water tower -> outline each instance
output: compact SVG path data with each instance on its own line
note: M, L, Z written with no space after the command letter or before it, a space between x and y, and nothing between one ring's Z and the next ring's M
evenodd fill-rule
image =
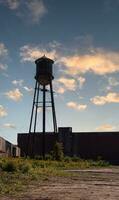
M53 72L53 65L54 61L50 59L45 56L43 56L35 61L36 67L36 71L35 80L36 80L34 92L33 102L31 116L29 129L28 150L27 155L29 155L29 148L33 155L34 153L34 144L35 144L34 140L36 133L40 132L41 131L37 131L37 125L39 124L38 117L38 109L41 108L42 114L42 116L40 120L42 121L42 129L41 134L43 134L42 147L43 145L42 154L44 158L45 156L45 142L46 124L46 109L47 107L51 107L52 111L52 122L51 122L53 126L53 133L57 133L57 125L55 109L54 98L54 94L52 84L52 80L54 79ZM30 135L34 134L32 135L34 135L32 142L32 144L31 145ZM47 100L47 93L51 94L50 95L50 100ZM39 98L39 96L42 100L40 102ZM46 88L49 86L49 89Z
M53 74L53 65L54 61L50 59L45 56L43 56L35 61L36 67L36 73L35 77L36 81L35 86L34 95L32 108L31 117L29 129L29 133L33 132L34 133L36 132L37 120L37 118L38 108L41 107L42 113L42 133L44 133L45 135L46 129L46 110L47 104L48 102L48 107L51 107L52 109L53 128L54 129L53 132L56 133L57 131L57 124L55 111L54 96L52 84L52 80L54 79ZM48 101L46 100L46 96L47 92L49 92L51 97L50 101ZM41 92L42 94L42 101L39 101L39 96ZM48 86L49 84L49 90L47 90L46 86ZM33 131L32 129L33 127Z

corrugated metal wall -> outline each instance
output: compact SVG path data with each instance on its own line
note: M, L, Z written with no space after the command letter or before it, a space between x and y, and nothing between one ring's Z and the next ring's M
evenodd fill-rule
M85 159L98 159L96 158L100 157L103 159L115 162L119 162L119 132L100 132L102 133L97 132L89 133L90 132L84 133L73 133L67 129L63 130L65 131L62 131L57 134L46 133L45 138L45 154L49 154L53 147L56 141L62 142L64 147L64 154L69 156L73 156L75 155ZM24 156L28 153L29 156L40 155L42 155L43 145L42 147L43 141L43 135L42 133L38 133L32 134L34 133L30 134L18 134L18 144L21 149L21 155ZM29 144L28 142L29 139Z
M26 133L22 133L24 134L18 134L18 146L20 147L21 151L21 156L29 156L33 157L38 155L42 155L43 149L43 134L41 133L34 133L36 134L32 133L28 134ZM46 133L45 136L45 153L48 154L50 153L55 143L58 139L58 134L48 133Z

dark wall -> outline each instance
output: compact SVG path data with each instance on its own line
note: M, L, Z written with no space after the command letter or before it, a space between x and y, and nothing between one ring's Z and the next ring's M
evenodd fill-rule
M95 133L72 133L72 150L74 155L77 155L81 157L81 158L96 159L100 156L105 160L108 160L116 162L118 159L119 161L119 132L104 132L99 133L97 132Z
M43 149L43 140L44 142L43 138L43 134L41 133L34 133L36 134L32 133L28 134L29 133L25 133L23 134L18 134L18 146L20 147L21 151L21 156L29 156L33 157L38 155L42 155ZM58 139L58 134L48 133L46 133L45 136L45 146L44 144L45 149L45 153L48 154L50 153L53 148L54 145Z
M119 132L95 132L91 133L87 132L79 133L74 132L72 133L70 129L65 129L65 131L63 130L59 130L61 131L57 134L50 133L46 133L45 138L45 150L46 154L49 154L57 140L62 143L63 143L64 150L64 154L69 156L73 156L75 155L85 159L96 159L100 157L105 160L113 161L114 162L118 162L119 160ZM18 134L18 145L21 149L21 155L23 156L27 155L31 156L38 155L42 155L43 145L43 134L41 133L29 134L25 133L27 134Z

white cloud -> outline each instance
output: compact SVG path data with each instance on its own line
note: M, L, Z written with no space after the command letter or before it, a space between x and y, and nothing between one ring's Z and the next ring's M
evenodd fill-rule
M14 85L22 86L22 85L24 81L25 80L19 79L21 80L13 80L12 83Z
M75 108L77 107L77 103L70 101L72 102L68 102L67 105L68 107L76 109Z
M82 55L75 54L70 56L67 56L60 58L60 62L66 67L66 71L68 74L75 75L88 72L92 72L99 75L112 74L110 73L118 72L119 70L119 52L111 52L105 51L101 49L94 49L91 53Z
M107 83L105 87L104 86L104 91L108 91L112 90L112 88L119 85L119 81L114 77L107 77Z
M49 43L49 47L53 49L59 48L62 47L62 44L57 41L53 40L53 41Z
M16 125L14 124L8 123L3 124L3 127L6 128L10 128L15 129L16 127Z
M86 72L91 72L95 74L102 75L111 74L117 72L119 72L119 52L109 51L97 48L98 49L90 49L90 53L88 50L89 53L80 54L78 53L73 53L69 55L65 56L63 55L66 55L65 49L64 51L62 47L57 48L57 46L51 49L51 48L52 47L48 46L45 48L42 47L42 46L38 46L26 45L20 48L20 52L21 60L25 62L25 61L29 61L31 62L38 58L43 56L44 54L48 57L52 59L57 61L57 65L59 65L59 67L63 66L63 72L64 72L72 76L83 74L88 73ZM61 50L62 48L62 52Z
M4 44L5 43L0 43L0 60L1 58L0 65L0 70L5 71L7 70L8 66L7 65L2 63L2 59L3 61L6 56L7 58L8 52L8 51Z
M17 87L16 89L12 90L9 91L5 93L5 96L14 101L18 101L21 100L22 96L23 98L23 95Z
M33 93L33 88L30 88L26 86L23 87L27 92L32 93Z
M7 112L5 108L1 105L0 106L0 117L2 117L7 116Z
M0 57L7 56L8 55L8 51L4 44L2 43L0 43Z
M20 18L24 21L26 21L32 23L36 23L40 22L41 18L47 13L46 5L45 7L44 2L43 0L0 0L0 3L6 6L16 14L16 16Z
M27 62L27 61L32 62L40 57L43 57L41 56L45 55L50 58L54 60L56 57L57 59L57 55L56 50L52 50L48 51L45 49L38 47L40 46L34 46L26 45L20 48L20 54L22 61Z
M102 125L96 128L96 131L114 131L118 128L115 126L113 126L109 124L105 124L103 125Z
M57 90L57 93L61 94L65 94L63 93L67 90L65 88L61 87L60 86Z
M8 67L6 64L4 64L0 63L0 70L2 70L6 71Z
M64 88L64 90L71 90L71 91L75 91L76 88L76 82L75 79L69 79L69 78L62 77L58 79L57 80L58 83L62 84L63 87L62 88ZM60 88L60 90L62 89ZM62 91L63 91L63 90Z
M28 9L29 14L29 18L31 19L33 23L38 23L41 18L47 13L47 10L45 6L43 1L41 0L30 0L32 1L28 1L26 4Z
M109 85L111 86L115 86L119 85L119 81L117 80L115 80L117 79L113 77L109 77L108 80Z
M119 93L117 93L111 92L113 93L109 93L105 96L96 96L92 98L91 97L91 102L96 105L103 105L107 103L119 103Z
M80 111L82 111L86 109L87 107L87 105L85 104L79 104L75 102L72 101L67 103L67 107Z
M82 89L83 86L86 80L84 77L81 76L78 78L79 84L80 89Z

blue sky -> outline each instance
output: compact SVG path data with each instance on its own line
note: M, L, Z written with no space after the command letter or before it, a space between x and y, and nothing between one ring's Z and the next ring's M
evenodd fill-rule
M54 68L54 73L55 79L53 83L55 94L55 99L57 119L58 126L72 126L73 131L115 131L119 130L118 120L119 118L119 58L119 28L118 24L119 18L119 0L64 0L14 0L0 0L0 22L1 26L0 31L0 135L15 144L17 140L17 133L28 132L30 119L34 85L35 65L34 61L45 54L47 56L55 61ZM47 111L47 130L52 130L51 121L51 113L49 109ZM40 130L41 118L41 110L39 110L39 120L37 129Z

